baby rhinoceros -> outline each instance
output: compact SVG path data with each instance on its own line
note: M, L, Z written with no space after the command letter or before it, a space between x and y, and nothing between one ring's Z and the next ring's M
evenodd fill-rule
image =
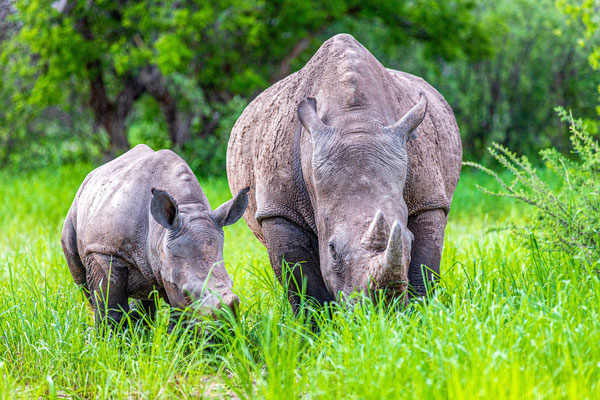
M95 311L97 327L106 314L111 324L116 325L129 309L128 298L137 299L138 311L147 313L150 320L155 315L155 301L149 297L155 289L172 307L185 308L193 303L203 312L213 312L225 305L235 311L240 299L232 293L232 282L223 263L224 226L232 224L240 218L246 209L248 188L241 190L235 198L212 210L203 190L186 162L170 150L155 151L144 145L138 145L127 153L91 172L81 185L65 220L61 241L67 263L75 282L85 287L88 298Z

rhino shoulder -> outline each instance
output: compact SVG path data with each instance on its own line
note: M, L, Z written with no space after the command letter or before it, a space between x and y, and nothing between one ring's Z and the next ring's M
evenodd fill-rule
M419 132L421 137L408 145L409 159L409 171L405 188L405 198L410 213L414 214L427 209L441 208L448 212L454 190L459 179L462 160L462 147L459 130L453 111L442 95L422 78L408 73L391 69L386 69L394 78L401 96L407 95L415 97L422 91L428 98L428 117L424 120Z

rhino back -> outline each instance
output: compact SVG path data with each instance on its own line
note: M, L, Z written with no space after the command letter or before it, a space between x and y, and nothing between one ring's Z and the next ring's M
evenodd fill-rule
M179 205L189 203L199 203L204 207L210 207L207 199L193 173L184 160L169 150L162 150L155 152L145 145L139 145L120 157L96 169L89 174L76 196L71 212L78 239L79 254L84 257L91 252L118 255L132 264L143 266L147 263L148 240L158 240L158 238L149 238L150 226L149 205L152 188L166 190L175 198Z

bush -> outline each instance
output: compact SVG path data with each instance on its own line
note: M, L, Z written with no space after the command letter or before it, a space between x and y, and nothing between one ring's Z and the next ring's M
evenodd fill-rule
M481 170L496 179L502 188L498 192L477 186L480 190L490 195L510 197L534 206L537 210L536 222L533 228L534 233L553 249L564 251L581 256L593 263L600 263L600 148L597 141L587 132L587 125L581 120L576 120L560 106L557 110L563 121L568 121L570 125L570 138L573 149L573 156L567 156L552 148L542 150L540 154L547 168L558 177L561 184L558 188L553 188L541 178L526 157L519 157L505 147L496 143L488 149L491 155L514 177L511 182L506 182L496 172L477 163L465 162L464 164Z

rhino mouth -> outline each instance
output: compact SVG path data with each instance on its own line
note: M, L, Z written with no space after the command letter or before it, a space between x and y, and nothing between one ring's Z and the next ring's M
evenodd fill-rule
M375 281L371 281L368 288L368 292L371 299L375 304L383 303L387 305L397 302L404 305L408 304L409 285L407 281L399 280L401 281L394 281L383 284L378 283Z
M336 298L337 302L350 306L355 306L361 304L366 304L381 305L397 307L401 309L405 308L410 303L409 287L408 283L404 281L400 281L383 284L378 283L370 279L365 285L355 288L345 288L338 291Z
M165 290L171 307L185 313L189 318L200 318L204 316L209 316L218 319L224 313L230 313L236 318L238 314L240 301L238 296L228 290L212 290L208 287L198 291L178 288L174 283L165 282Z
M230 313L235 318L237 318L239 311L239 307L240 301L238 296L232 293L221 295L211 294L204 296L204 298L193 301L189 306L201 315L205 316L209 316L214 319L218 319L224 316L224 314Z

